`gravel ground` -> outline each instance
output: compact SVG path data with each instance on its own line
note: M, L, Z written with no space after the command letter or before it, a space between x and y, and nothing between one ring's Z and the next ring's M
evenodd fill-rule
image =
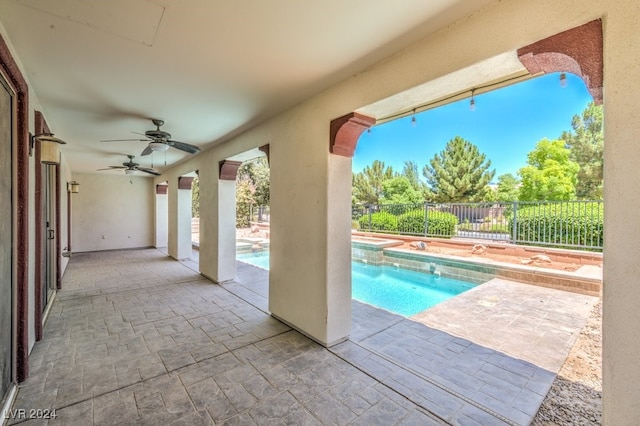
M546 425L602 425L602 415L601 332L602 301L594 306L589 319L582 331L532 423L534 426Z

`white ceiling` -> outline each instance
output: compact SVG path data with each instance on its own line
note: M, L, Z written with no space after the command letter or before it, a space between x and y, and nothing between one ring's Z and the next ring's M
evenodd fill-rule
M148 118L165 119L163 130L171 133L174 139L196 145L205 149L370 66L417 40L462 18L494 0L105 0L0 0L0 20L37 95L48 123L56 136L67 141L63 151L74 172L89 172L126 161L125 153L139 155L147 143L138 141L101 143L100 140L133 138L154 127ZM189 155L170 148L166 158L169 166ZM165 155L155 154L154 166L162 171ZM150 166L150 156L135 159L145 166Z

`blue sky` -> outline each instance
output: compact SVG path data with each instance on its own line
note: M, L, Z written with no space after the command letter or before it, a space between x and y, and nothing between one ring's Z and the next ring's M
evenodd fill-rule
M364 132L358 142L352 164L353 171L358 172L377 159L393 167L394 171L401 172L406 159L417 162L420 172L433 156L444 149L448 141L456 136L460 136L474 144L490 159L496 171L495 179L502 174L511 173L515 175L520 168L526 165L527 155L542 138L557 139L564 130L571 130L571 121L574 115L580 114L592 99L583 81L573 74L567 74L567 87L561 88L559 81L559 73L553 73L477 96L475 111L471 111L467 99L416 114L416 125L412 126L410 116L373 127L370 132Z

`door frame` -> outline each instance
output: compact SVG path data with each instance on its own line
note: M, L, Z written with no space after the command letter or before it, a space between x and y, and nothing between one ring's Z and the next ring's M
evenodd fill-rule
M29 308L28 304L29 244L29 168L30 140L28 123L29 117L29 105L28 86L2 35L0 35L0 70L16 94L15 100L14 169L13 175L15 192L14 201L14 241L15 293L14 360L14 376L16 381L23 382L29 375L28 361L29 349Z

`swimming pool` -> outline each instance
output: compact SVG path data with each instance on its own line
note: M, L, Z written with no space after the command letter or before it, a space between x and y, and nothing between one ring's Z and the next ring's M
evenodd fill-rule
M407 317L418 313L459 294L476 286L476 284L432 274L428 274L390 266L376 266L352 261L352 297L357 300ZM238 260L269 270L269 252L259 252L257 253L246 253L237 255Z

